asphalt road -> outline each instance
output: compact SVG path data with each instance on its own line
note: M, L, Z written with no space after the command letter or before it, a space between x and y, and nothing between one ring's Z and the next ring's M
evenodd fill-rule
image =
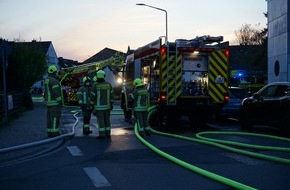
M84 189L88 190L92 189L116 189L121 190L136 189L140 190L155 189L163 189L182 190L186 189L205 190L210 190L235 189L230 186L194 172L172 162L156 153L143 144L134 134L133 125L123 121L123 117L119 115L113 115L111 119L112 121L112 138L102 140L96 139L97 133L97 129L92 125L93 134L84 137L81 133L81 121L76 127L76 136L72 139L68 139L56 148L42 156L38 156L19 162L0 166L0 190L9 190L26 189L33 190L68 189L75 190ZM158 149L194 166L199 169L205 170L247 186L259 189L290 189L289 177L290 175L290 165L263 160L230 152L206 145L153 134L149 137L145 137L144 139ZM221 138L229 140L256 144L258 143L276 145L289 147L290 143L281 142L276 140L231 135L222 137ZM239 131L238 123L234 122L227 123L212 123L208 130ZM192 137L195 131L186 125L177 133ZM278 153L278 155L290 159L290 153ZM271 151L259 151L255 150L255 152L265 153L273 155ZM93 116L92 122L93 124L97 121ZM65 123L73 122L69 119Z

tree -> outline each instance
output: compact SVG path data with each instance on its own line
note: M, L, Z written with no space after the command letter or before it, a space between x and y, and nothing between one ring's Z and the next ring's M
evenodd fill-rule
M243 24L240 29L234 32L236 37L236 43L240 45L261 45L264 41L265 36L266 38L267 32L268 31L263 31L266 29L260 30L262 29L258 29L259 25L259 24L254 27L253 28L251 24Z
M240 47L244 49L251 48L248 46L255 46L259 45L260 46L258 50L250 52L251 53L247 54L251 56L247 56L244 52L242 58L248 62L244 64L250 64L249 67L253 70L258 70L262 71L266 73L267 69L267 39L268 27L262 28L261 29L260 24L258 24L253 26L250 24L243 24L239 30L235 31L236 41L235 43L241 46L246 46L244 47ZM267 13L264 13L264 15L267 19Z
M21 90L25 92L29 92L32 85L36 82L40 80L42 80L44 74L47 67L46 64L46 57L39 44L35 43L31 44L21 43L13 43L12 48L12 50L9 63L12 63L9 65L11 65L8 69L9 75L12 81L16 82L16 87Z

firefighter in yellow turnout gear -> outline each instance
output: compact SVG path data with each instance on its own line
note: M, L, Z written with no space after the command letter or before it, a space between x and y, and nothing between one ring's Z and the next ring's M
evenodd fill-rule
M111 129L110 116L110 112L112 108L113 98L113 92L111 84L105 81L105 73L102 69L97 72L97 80L94 84L92 88L91 97L90 99L92 104L94 105L94 109L96 113L98 127L99 135L98 139L102 139L106 137L109 138L111 137Z
M140 78L136 78L133 83L134 87L134 89L130 96L133 100L134 101L133 106L134 114L138 128L138 131L141 136L144 136L144 131L147 136L151 135L150 134L148 120L147 121L148 113L148 109L150 105L149 96L149 94L145 86Z
M86 76L82 78L83 86L79 88L78 93L77 91L78 102L80 107L82 111L83 121L83 133L84 135L88 135L93 132L91 131L89 126L91 118L91 115L93 108L90 101L91 89L91 79L88 77Z
M52 65L48 67L48 76L45 80L45 94L44 92L45 101L47 108L47 133L49 137L57 136L60 135L59 125L60 121L63 102L62 87L60 83L56 78L58 69L55 65Z

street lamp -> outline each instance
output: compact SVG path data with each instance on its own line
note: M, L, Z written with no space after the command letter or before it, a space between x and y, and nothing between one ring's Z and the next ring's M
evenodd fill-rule
M166 18L166 34L165 39L165 43L168 47L168 31L167 16L167 11L163 9L149 5L141 3L139 3L135 5L141 6L145 6L155 9L165 12Z
M155 9L165 12L166 20L166 30L165 43L167 47L167 57L166 61L167 69L169 65L169 50L168 35L168 28L167 15L167 11L163 9L149 5L141 3L139 3L135 5L144 6L145 6ZM168 100L167 98L167 102L168 104ZM168 73L167 74L168 76Z

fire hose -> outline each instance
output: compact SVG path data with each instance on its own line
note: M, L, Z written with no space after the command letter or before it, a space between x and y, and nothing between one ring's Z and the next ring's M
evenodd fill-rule
M248 144L230 141L214 139L212 138L204 137L204 135L212 135L210 134L219 135L235 135L250 136L266 138L270 138L283 141L290 142L290 139L274 136L261 134L241 132L208 132L210 131L197 133L195 138L188 137L179 135L162 132L155 130L150 127L151 132L155 134L160 135L176 138L193 142L200 143L212 146L236 153L254 157L257 158L280 163L286 164L290 164L290 159L276 157L244 150L228 146L229 145L239 147L257 149L264 150L279 151L290 152L290 148L284 147L265 146ZM187 169L196 173L224 184L237 189L248 190L252 190L256 188L243 184L225 177L221 176L198 167L188 163L173 156L157 148L140 136L138 132L137 126L135 123L135 134L140 141L149 148L156 153L177 164ZM156 110L156 106L153 106L148 109L148 119Z

